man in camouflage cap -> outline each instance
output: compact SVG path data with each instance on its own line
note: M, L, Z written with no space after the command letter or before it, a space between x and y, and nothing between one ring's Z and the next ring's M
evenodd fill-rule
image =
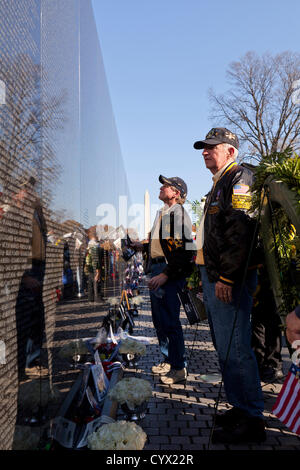
M257 282L256 269L250 269L253 265L249 257L255 230L255 222L248 212L251 202L250 188L253 181L253 176L251 171L237 164L236 160L238 153L239 144L237 136L226 128L213 128L203 140L195 142L194 148L203 150L204 163L213 175L213 187L207 196L203 215L197 235L197 255L196 262L199 266L202 282L205 305L214 344L218 354L227 400L233 406L228 412L216 416L215 423L218 429L214 429L211 442L236 443L252 441L261 442L266 439L263 415L264 404L256 359L251 347L251 330L250 317L252 305L252 298Z

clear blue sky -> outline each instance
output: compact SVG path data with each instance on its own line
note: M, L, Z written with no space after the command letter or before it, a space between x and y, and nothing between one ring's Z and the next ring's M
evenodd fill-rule
M194 141L204 137L210 128L219 124L209 120L208 88L212 87L218 92L224 92L228 87L226 80L226 70L231 62L237 60L248 51L278 53L286 50L299 51L300 0L255 0L244 2L236 0L216 0L212 2L201 0L92 0L113 108L133 202L142 204L145 190L149 188L151 203L156 203L159 188L158 175L180 176L187 182L189 190L188 199L198 199L208 191L211 185L211 176L204 166L201 152L193 149Z

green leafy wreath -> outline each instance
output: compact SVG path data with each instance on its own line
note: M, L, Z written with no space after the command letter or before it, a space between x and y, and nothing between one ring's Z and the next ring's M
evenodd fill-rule
M262 204L264 206L263 196L272 189L274 199L281 199L275 195L281 191L285 191L290 208L292 208L293 220L291 220L291 212L275 201L272 210L267 229L260 230L260 236L265 239L274 258L276 258L276 266L278 281L278 290L277 294L281 297L281 302L278 306L281 314L285 316L288 312L293 310L300 302L300 240L299 236L300 216L300 157L288 147L284 152L279 153L277 152L270 155L262 157L259 165L253 169L255 176L255 181L251 188L252 194L252 206L251 211L257 214ZM274 273L269 273L270 277L274 277ZM262 211L262 218L264 217L264 211ZM264 219L261 224L262 229Z

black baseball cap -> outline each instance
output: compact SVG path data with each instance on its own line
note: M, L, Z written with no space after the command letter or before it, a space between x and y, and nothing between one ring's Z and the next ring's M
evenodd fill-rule
M161 175L159 177L159 181L163 184L168 184L175 187L180 192L180 196L182 197L186 197L187 195L187 186L186 184L181 178L177 177L172 177L168 178Z
M201 140L194 143L194 148L197 149L202 149L204 148L206 144L211 145L216 145L222 143L227 143L231 145L237 149L239 148L239 141L237 136L226 128L212 128L207 135L206 134L205 140Z

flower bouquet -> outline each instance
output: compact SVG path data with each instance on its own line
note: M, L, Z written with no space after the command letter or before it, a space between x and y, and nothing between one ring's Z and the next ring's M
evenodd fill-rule
M40 424L46 420L47 411L48 405L55 405L61 401L61 393L54 385L50 386L48 379L36 379L25 382L19 385L18 407L20 408L22 417L24 415L24 423L32 425L36 425Z
M138 307L142 305L142 304L145 300L143 296L139 295L137 296L135 296L133 300L133 306L130 310L131 315L136 316L138 316Z
M114 400L120 403L122 409L129 420L135 420L143 418L145 416L145 412L147 408L147 402L152 395L152 389L150 384L147 380L140 379L133 377L128 377L130 378L125 378L118 382L108 393L108 397L112 400Z
M88 436L87 441L89 449L94 450L142 450L147 440L147 436L140 426L132 422L121 421L102 425L97 431Z
M107 301L109 304L110 305L113 307L117 307L120 302L120 301L119 297L109 297Z
M132 338L127 337L127 338L121 340L121 343L119 348L119 352L123 354L136 354L140 356L141 356L145 355L146 351L146 345Z
M146 351L146 345L132 338L127 337L127 338L121 340L119 351L122 355L123 361L127 367L131 366L136 367L141 356L145 355Z
M76 362L79 362L81 356L84 356L89 354L89 352L88 348L84 339L77 339L72 341L71 341L63 346L60 350L58 354L60 358L69 360L70 362L72 359Z
M34 429L30 426L26 426L16 425L15 428L12 450L37 450L39 446L40 438L39 431Z
M137 295L139 296L135 296L133 302L133 306L136 307L140 306L144 301L145 303L145 298L141 295Z

